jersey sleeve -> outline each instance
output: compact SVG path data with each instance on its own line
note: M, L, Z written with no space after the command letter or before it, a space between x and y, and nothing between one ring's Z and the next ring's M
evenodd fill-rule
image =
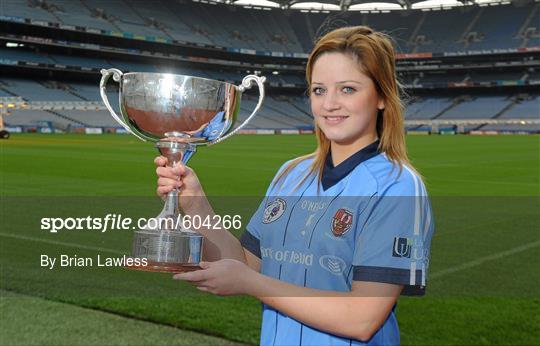
M381 195L374 196L370 214L357 236L353 259L353 280L386 283L404 285L403 295L421 295L425 294L430 247L433 230L432 213L431 206L422 181L411 173L402 172L409 175L409 179L400 179L393 184Z
M263 216L264 210L266 206L268 196L265 196L260 204L258 208L251 218L244 232L240 238L240 242L243 248L247 249L251 253L261 259L260 243L261 235L260 230L260 226Z

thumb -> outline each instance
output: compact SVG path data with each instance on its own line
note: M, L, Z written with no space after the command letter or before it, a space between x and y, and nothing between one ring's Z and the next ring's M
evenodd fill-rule
M200 263L199 261L199 266L203 269L207 269L209 268L211 264L210 262L202 261Z
M157 166L161 167L166 165L168 160L163 156L159 156L155 158L154 162Z

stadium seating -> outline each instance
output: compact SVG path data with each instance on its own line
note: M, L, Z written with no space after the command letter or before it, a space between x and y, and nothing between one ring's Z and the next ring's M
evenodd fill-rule
M438 72L433 72L429 74L422 74L419 80L419 83L447 83L451 82L458 83L463 82L467 78L467 74L464 72L455 72L451 74L445 73L443 70Z
M513 106L501 114L499 118L503 119L507 118L508 119L536 119L540 118L540 97L536 95L529 95L516 101Z
M39 63L44 63L48 64L55 62L46 56L37 54L33 51L29 50L0 47L0 57L3 59L27 61Z
M12 95L8 93L1 89L0 90L0 97L12 97ZM2 85L1 83L0 86Z
M199 44L291 53L305 53L310 51L316 38L337 26L364 24L386 32L394 38L399 52L406 53L433 52L530 47L540 44L540 3L529 3L494 6L464 6L442 11L428 11L412 10L383 13L307 13L290 10L257 10L220 4L157 0L150 2L134 0L31 0L27 1L3 0L0 6L0 14L99 29L117 33L122 32ZM521 95L506 90L502 93L444 96L433 93L415 97L408 102L405 116L406 120L501 119L538 119L540 115L540 99L536 92ZM44 64L57 64L96 69L116 67L123 71L158 72L178 73L239 83L246 73L225 68L184 66L180 63L163 64L159 62L148 64L144 60L67 55L36 50L28 46L14 48L0 47L0 57L4 59ZM540 81L540 72L532 67L501 70L490 69L474 71L426 71L421 74L400 70L400 80L408 86L443 87L450 83L477 83L502 85L509 81L514 84ZM79 102L100 101L97 85L73 82L37 81L1 77L0 82L0 97L19 96L29 101ZM273 94L268 95L260 114L246 127L253 129L286 129L311 127L313 122L307 97ZM34 126L39 123L48 122L61 129L79 126L109 127L117 125L105 110L17 110L6 122L11 125ZM267 74L268 85L303 85L306 80L299 74L282 74ZM255 106L257 99L249 92L244 96L239 117L243 120ZM465 129L524 129L517 125L468 125ZM118 97L110 97L110 103L118 110ZM416 130L429 130L428 126L412 126Z
M93 68L111 68L116 66L104 59L92 58L92 59L81 57L67 55L55 54L47 54L51 64L52 63L61 64L69 66L77 66Z
M2 78L0 82L3 87L13 93L27 100L36 101L82 101L79 97L73 95L66 91L56 88L52 85L47 86L43 83L39 83L31 80L15 79Z
M406 112L405 119L410 120L439 119L443 120L470 119L540 119L540 97L537 93L511 96L489 95L474 96L468 95L463 95L451 98L436 97L432 96L425 98L417 98L410 101L406 108ZM505 125L501 125L497 128L504 128Z
M0 3L2 13L0 14L24 18L29 18L42 21L52 22L56 22L59 20L50 13L44 9L38 6L31 6L30 2L13 0L5 0Z
M91 127L119 127L118 123L111 117L108 111L89 111L71 110L69 111L57 111L60 113L65 114L70 117L70 118L85 124Z
M518 36L520 28L526 21L528 16L531 12L531 7L527 6L518 7L514 6L509 7L503 6L480 7L482 14L469 31L478 33L480 40L477 42L472 42L468 48L472 50L479 49L493 49L500 48L517 47L521 46L522 39ZM531 22L532 26L538 26L539 21L537 12L536 21ZM508 12L511 8L511 14Z
M406 108L405 119L415 120L420 119L431 119L435 117L443 112L447 109L452 106L453 103L451 98L430 97L431 98L419 99L415 100L411 102Z
M24 126L35 127L41 124L48 123L54 127L54 128L64 130L74 126L79 125L75 122L59 116L51 112L36 110L13 110L11 114L4 119L6 125L11 126Z
M494 73L489 71L482 73L470 73L468 74L471 80L476 82L491 81L496 81L511 80L516 81L522 79L525 75L525 71L520 71L498 72Z
M394 37L399 51L409 53L471 50L533 46L540 44L540 35L538 25L540 18L539 4L533 3L523 5L513 4L494 6L463 6L446 10L424 12L419 10L395 11L388 13L365 13L355 12L323 14L312 13L308 14L297 11L285 12L279 9L265 10L255 10L221 4L183 3L172 1L157 0L149 2L133 0L108 1L104 0L47 0L33 1L3 0L1 12L5 15L87 27L116 32L125 32L137 35L165 38L178 41L238 48L295 53L308 53L316 36L342 24L356 25L361 23L386 32Z
M70 83L69 85L71 89L75 91L79 96L85 100L89 101L93 101L100 100L100 97L99 90L95 85L76 83Z
M508 106L511 102L507 97L501 96L484 96L482 97L471 97L470 99L460 103L444 112L438 119L475 119L492 118L496 116Z
M4 58L17 61L25 61L50 64L60 64L68 66L85 67L97 69L114 67L126 72L159 72L183 74L232 82L239 83L245 75L235 71L219 70L213 70L191 67L170 67L156 63L156 65L116 59L93 58L58 54L39 53L31 50L18 48L0 48L0 53ZM456 71L451 74L441 71L422 72L418 75L412 75L400 76L402 83L409 85L460 83L465 81L476 82L491 82L509 80L513 81L522 80L538 80L540 73L533 71L529 73L525 70L505 71L504 72L488 70L481 72L462 72ZM274 75L270 74L266 76L269 83L305 85L305 78L299 74L292 74Z
M457 9L456 10L423 12L420 20L416 35L410 38L409 43L413 53L424 52L456 51L463 50L463 46L458 43L460 37L470 21L474 18L476 10L472 9L467 10Z
M105 30L119 30L112 23L97 15L96 7L87 6L87 1L76 1L48 0L44 3L49 4L49 12L56 18L65 24L77 26L83 26ZM115 1L111 1L112 4Z
M509 97L496 95L480 96L463 95L458 97L416 97L409 101L406 108L405 119L409 120L446 119L538 119L540 115L540 97L534 94ZM1 78L0 83L0 97L18 95L29 101L63 101L70 102L101 101L98 86L80 83L67 83L51 81L36 81L8 78ZM309 104L308 97L277 96L267 96L260 114L254 118L247 128L260 129L268 128L275 129L303 128L312 126L313 121ZM63 126L83 123L89 126L107 127L116 125L107 112L103 110L98 111L68 110L56 112L69 118L56 119L55 115L47 112L25 110L24 112L16 111L16 117L11 117L7 122L12 125L25 125L34 124L38 121L55 121ZM257 101L257 97L250 93L243 96L239 119L245 119L254 108ZM114 96L116 91L110 90L109 100L114 109L118 109L118 99Z

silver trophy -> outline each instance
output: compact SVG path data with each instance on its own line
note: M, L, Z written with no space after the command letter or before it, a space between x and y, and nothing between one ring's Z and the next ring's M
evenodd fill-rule
M185 165L195 152L198 145L210 146L223 141L237 132L247 124L260 109L264 99L264 77L249 75L244 78L240 86L215 80L182 75L155 73L123 73L117 69L103 69L100 85L100 93L104 103L113 118L127 131L144 141L153 141L161 154L168 158L169 165L173 166L181 162ZM163 211L153 220L162 220L173 221L145 227L135 232L133 244L132 257L147 258L148 265L130 268L154 271L179 272L197 269L202 257L203 237L198 233L182 227L183 222L178 222L180 215L178 199L179 190L175 189L167 195ZM242 124L231 131L238 115L242 93L255 83L259 90L259 99L255 108ZM106 94L106 84L112 75L114 82L119 82L119 98L120 116L112 109Z

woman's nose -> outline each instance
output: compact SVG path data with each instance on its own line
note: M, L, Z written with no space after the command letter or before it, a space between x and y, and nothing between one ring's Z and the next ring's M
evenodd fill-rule
M333 111L339 109L340 107L339 101L337 96L333 93L329 93L324 96L323 104L322 105L325 111Z

